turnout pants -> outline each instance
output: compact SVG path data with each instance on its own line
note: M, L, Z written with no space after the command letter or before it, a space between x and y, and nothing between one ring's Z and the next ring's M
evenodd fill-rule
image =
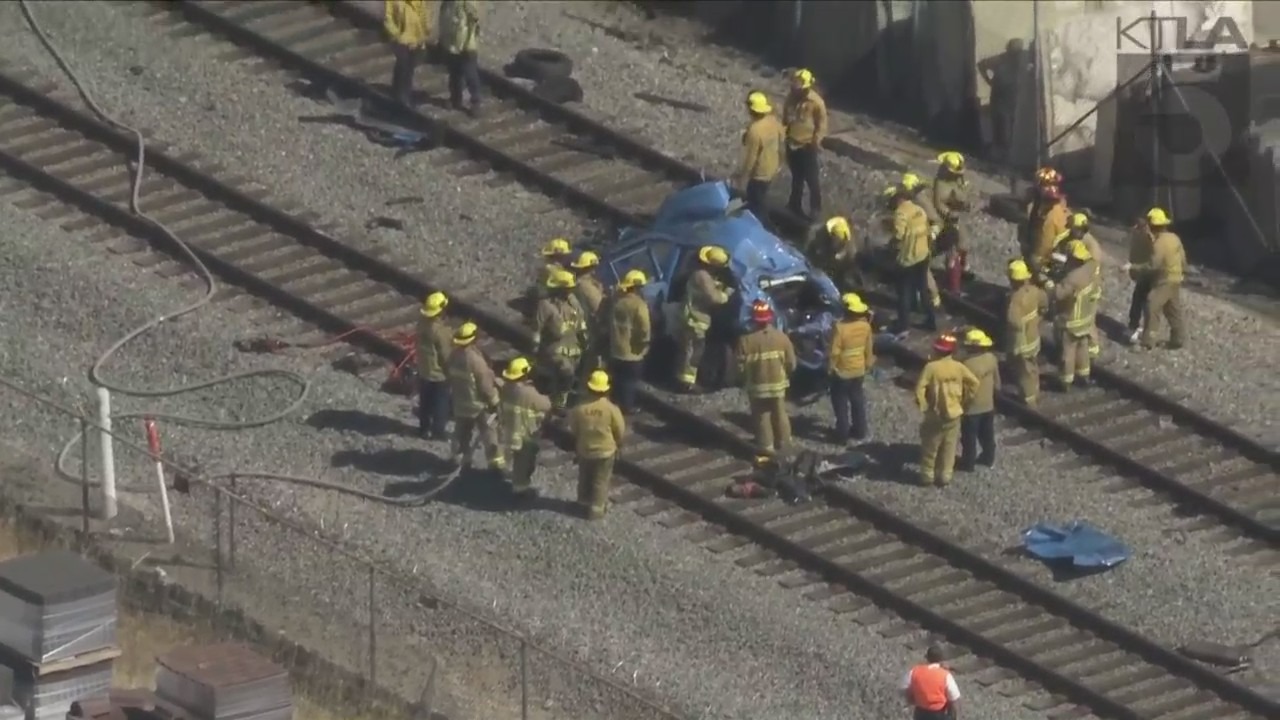
M805 186L807 186L809 193L809 216L818 220L822 210L822 201L820 183L819 153L817 145L807 145L799 148L787 148L786 157L791 176L791 186L788 207L794 214L803 215L802 204Z
M519 447L508 448L508 455L509 479L513 490L517 493L524 493L532 490L531 479L537 463L537 457L540 449L536 438L528 438Z
M552 357L540 359L539 364L541 366L546 385L546 391L556 409L564 409L568 403L569 396L578 380L577 375L577 356L556 355Z
M785 397L751 397L750 407L756 444L764 455L774 455L785 450L790 446L792 438L790 420L785 405Z
M862 441L868 438L866 403L864 388L865 376L845 379L832 375L829 379L829 393L835 419L836 442L846 443L852 440Z
M1059 342L1062 354L1061 363L1061 381L1065 384L1070 384L1078 377L1087 379L1091 373L1091 365L1090 346L1091 338L1089 334L1075 335L1065 329L1059 332Z
M1184 342L1184 330L1180 292L1180 283L1164 283L1153 286L1147 296L1145 309L1143 313L1143 332L1141 340L1143 347L1154 348L1156 341L1155 337L1159 330L1162 320L1167 320L1170 327L1169 346L1174 348L1182 346Z
M455 416L452 449L454 460L465 469L472 466L473 441L477 439L482 443L489 468L503 468L506 462L499 450L496 426L491 415L484 414L467 418Z
M957 446L959 441L961 418L945 419L933 414L927 414L920 425L921 450L920 469L920 480L925 486L936 484L944 486L951 481L955 467Z
M419 399L418 410L419 430L421 435L437 439L445 439L449 416L449 387L447 381L432 381L419 379Z
M1024 402L1028 405L1036 405L1040 389L1040 374L1037 356L1010 355L1008 363L1015 381L1020 389Z
M398 100L406 105L413 105L413 78L416 67L421 57L421 50L398 43L393 43L394 66L393 67L391 84L393 93Z
M691 386L697 383L698 370L705 347L705 330L696 329L686 326L681 335L681 347L679 367L677 371L677 380L680 384Z
M936 330L936 317L929 289L930 265L928 259L913 265L899 268L897 282L898 315L895 324L897 332L906 331L910 326L910 313L913 302L918 302L925 316L925 327L930 330Z
M960 437L961 452L958 469L972 471L977 464L993 466L995 457L995 411L966 415L961 418ZM977 452L980 446L981 452Z
M644 360L629 361L616 359L610 359L609 370L612 384L611 397L625 415L634 412L638 387L641 380L644 364Z
M588 518L593 520L602 518L607 512L609 507L609 493L611 488L612 474L615 458L611 456L604 458L579 458L577 462L578 466L578 483L577 494L578 502L586 510Z
M477 52L462 52L454 54L450 54L447 60L448 86L451 104L455 107L461 106L464 84L472 107L478 107L480 103L480 81L478 69Z

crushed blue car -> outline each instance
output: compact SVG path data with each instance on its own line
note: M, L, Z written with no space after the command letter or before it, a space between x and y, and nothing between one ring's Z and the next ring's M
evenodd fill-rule
M698 250L707 244L723 247L731 259L720 282L737 289L718 317L714 317L708 340L721 341L720 347L728 346L750 326L750 306L759 299L773 307L780 328L793 340L801 369L825 370L831 327L840 314L840 294L833 282L798 250L773 234L750 212L732 200L728 186L722 181L711 181L675 192L664 201L649 227L626 229L602 250L598 278L607 286L615 285L628 270L641 269L651 280L642 292L651 307L655 337L674 342L682 325L681 313L687 279L697 265Z

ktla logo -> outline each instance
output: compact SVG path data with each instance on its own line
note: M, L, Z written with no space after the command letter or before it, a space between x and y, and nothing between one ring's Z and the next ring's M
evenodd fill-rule
M1172 53L1180 55L1238 53L1248 53L1249 44L1235 19L1225 15L1215 19L1208 28L1202 28L1204 33L1191 31L1191 24L1187 16L1158 16L1153 14L1135 19L1125 26L1121 18L1116 17L1116 51L1127 53L1145 52ZM1199 39L1192 35L1203 35Z

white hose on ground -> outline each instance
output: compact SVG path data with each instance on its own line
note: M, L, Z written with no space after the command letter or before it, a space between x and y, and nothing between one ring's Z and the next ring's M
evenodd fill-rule
M130 134L136 139L136 154L133 168L130 201L131 212L160 230L198 271L206 285L205 293L196 301L175 311L158 315L130 332L110 346L99 356L88 371L88 379L94 385L122 395L153 399L173 397L234 382L258 378L281 378L299 387L297 397L284 409L261 418L231 422L159 413L128 413L115 416L116 420L137 419L145 417L176 423L183 426L226 431L252 429L276 423L295 413L305 402L311 387L311 380L290 370L272 369L244 371L178 387L161 389L129 386L114 383L105 378L104 366L129 343L169 321L188 315L209 305L217 289L215 278L189 245L164 225L141 209L141 190L145 171L146 149L145 139L140 131L115 119L98 105L35 18L26 0L18 0L29 28L72 84L87 107L103 122ZM392 498L317 479L271 473L239 471L201 477L206 481L232 478L270 480L337 491L380 502L399 505L419 504L444 488L439 486L428 495ZM68 456L79 442L86 441L81 431L63 447L57 458L56 471L69 480L79 480L64 467Z

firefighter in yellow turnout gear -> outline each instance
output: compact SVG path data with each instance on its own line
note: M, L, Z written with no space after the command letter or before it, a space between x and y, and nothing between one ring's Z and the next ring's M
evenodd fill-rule
M933 260L934 244L938 237L942 227L939 215L933 203L933 193L924 191L930 187L918 174L908 172L903 175L898 186L903 192L907 193L911 200L923 210L928 221L930 249L930 264ZM935 308L941 307L941 299L936 280L930 271L926 277L926 281L930 300Z
M923 416L920 428L921 447L920 476L922 484L944 486L949 484L953 476L962 415L966 406L978 390L979 380L968 368L953 357L957 344L954 336L942 335L933 344L934 358L925 365L915 386L916 402Z
M453 335L453 349L446 363L446 373L449 379L453 405L454 434L451 448L454 462L464 469L471 467L474 435L478 432L490 468L502 469L505 461L499 450L493 415L497 411L499 400L494 374L476 344L478 329L474 323L466 322L461 325Z
M516 495L527 495L535 492L530 482L536 466L539 447L538 439L544 422L552 407L550 399L535 389L531 381L532 366L527 358L517 357L509 362L502 374L506 383L500 391L498 418L498 436L501 449L506 453L506 465L509 469L508 478Z
M649 280L641 270L630 270L624 275L608 308L607 343L611 381L614 386L612 396L624 415L634 412L638 386L643 376L644 364L650 350L652 335L650 311L648 304L639 293Z
M603 518L609 507L609 495L614 464L626 432L625 422L621 412L607 397L610 390L610 379L606 372L597 370L591 373L587 382L588 398L572 410L568 419L569 430L575 439L575 454L578 467L578 483L577 498L588 519L594 520Z
M1150 285L1143 314L1143 328L1140 341L1145 349L1155 348L1155 336L1162 320L1168 320L1170 331L1167 349L1178 349L1183 346L1185 339L1180 290L1185 274L1186 260L1185 251L1180 237L1168 230L1172 220L1162 208L1152 208L1147 214L1147 233L1151 240L1151 252L1149 262L1127 264L1124 269Z
M576 286L576 276L565 270L558 270L551 273L546 283L548 296L539 301L534 318L534 337L535 356L549 384L549 392L556 410L565 408L574 385L582 355L587 326L584 312L573 292Z
M865 284L861 269L858 264L860 254L865 248L865 241L861 238L855 238L849 222L846 218L839 216L830 217L824 224L811 226L804 240L802 251L817 265L825 270L834 283L841 289L862 288Z
M758 300L752 307L752 318L756 328L739 339L736 355L744 387L748 396L756 443L761 455L773 455L787 450L791 443L791 426L785 403L790 378L798 363L793 345L787 335L774 327L774 314L768 304Z
M600 312L605 296L604 288L593 274L600 262L598 255L591 251L584 251L571 263L570 268L576 277L576 286L574 295L583 312L586 325L582 371L587 372L600 368L602 360L601 356L603 336Z
M449 300L443 292L435 292L426 297L422 308L416 335L416 347L419 381L419 435L424 438L447 439L446 429L449 419L449 387L445 364L451 350L452 329L443 314Z
M1048 310L1048 297L1044 291L1032 282L1032 273L1024 260L1015 260L1009 263L1008 270L1011 288L1006 315L1006 339L1009 364L1026 404L1033 406L1037 403L1040 389L1038 357L1041 345L1040 334L1040 322Z
M1073 213L1068 220L1068 229L1058 236L1054 251L1055 261L1065 262L1070 255L1069 244L1073 239L1083 243L1092 257L1095 269L1095 276L1093 304L1096 309L1100 304L1103 293L1103 266L1106 261L1106 256L1099 242L1089 231L1089 217L1082 213ZM1095 320L1090 336L1089 353L1091 357L1097 357L1101 351L1098 328Z
M1060 283L1055 285L1051 280L1045 282L1045 288L1053 292L1055 328L1061 352L1061 371L1060 378L1064 391L1074 383L1084 385L1088 384L1090 373L1089 343L1097 312L1096 299L1097 268L1087 247L1082 241L1073 240L1068 244L1067 273Z
M713 313L729 300L730 294L711 274L710 268L722 268L728 264L728 254L723 248L716 246L705 246L699 249L698 256L701 266L692 273L687 281L682 315L684 323L680 340L681 348L679 365L676 379L682 390L693 391L697 382L698 370L705 349L706 335L710 328Z
M552 275L559 271L566 270L573 250L566 238L556 238L549 241L540 251L544 264L528 294L532 299L539 300L548 296L548 283Z
M910 326L910 316L913 300L921 304L925 317L925 328L931 330L936 329L936 318L929 290L931 239L928 218L925 210L911 200L910 195L898 185L892 185L882 193L888 199L893 210L893 238L891 243L896 255L898 312L893 329L897 333L906 332Z

